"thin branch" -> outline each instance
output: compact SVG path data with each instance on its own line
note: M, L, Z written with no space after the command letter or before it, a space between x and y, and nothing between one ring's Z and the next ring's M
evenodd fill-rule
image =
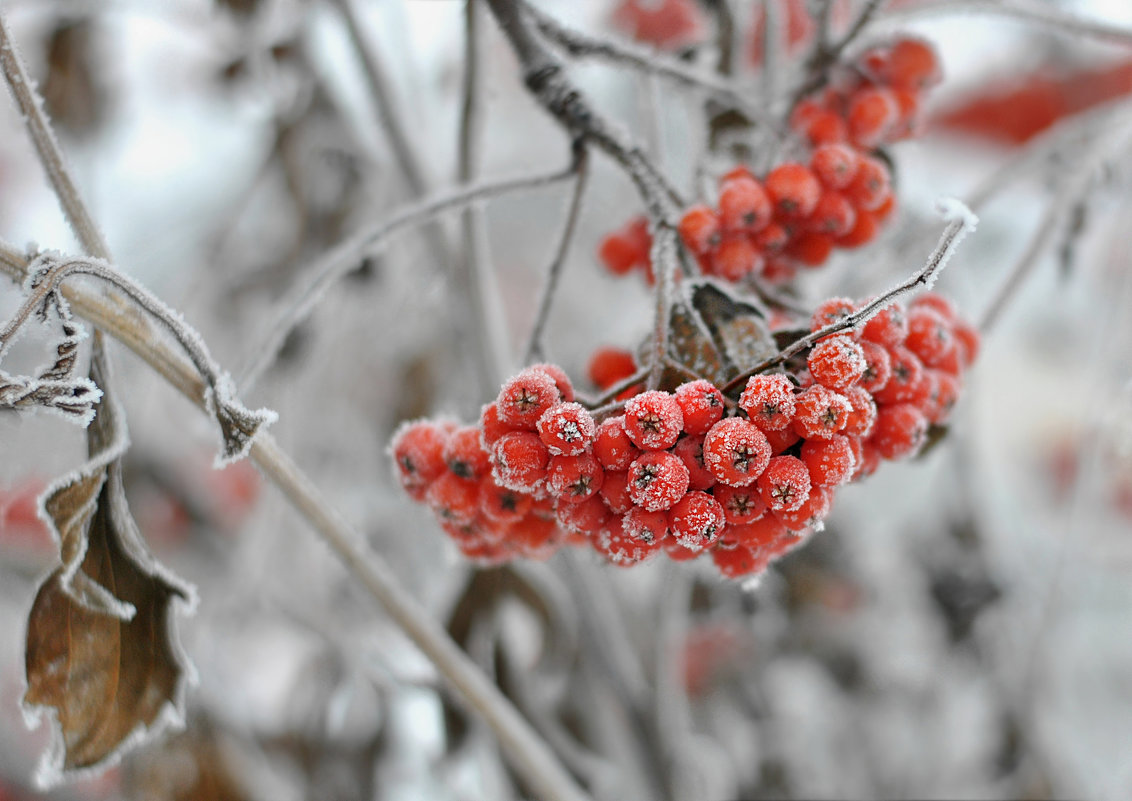
M779 68L782 60L780 44L783 39L783 28L779 0L761 0L763 18L761 78L763 105L770 106L776 97Z
M306 283L295 288L280 305L281 311L268 329L262 343L254 349L248 365L241 371L238 385L244 393L273 362L290 332L307 317L320 298L336 280L346 274L371 253L381 247L387 237L404 227L424 222L443 212L475 202L500 196L512 192L537 188L553 184L571 177L575 172L572 165L564 170L474 185L409 205L382 222L353 236L330 250L302 273L308 277Z
M576 156L576 176L566 216L555 251L547 271L545 282L541 292L534 322L523 357L524 365L545 357L543 337L553 299L555 295L580 216L582 199L584 195L589 172L588 151L579 144Z
M652 232L652 247L650 253L650 259L656 276L654 330L652 341L649 376L646 385L648 389L655 389L659 387L668 351L671 298L678 258L677 231L670 226L656 225Z
M739 375L721 389L726 394L743 386L749 378L781 364L826 337L860 326L901 297L920 287L930 289L954 253L962 239L976 227L977 217L958 200L941 201L941 210L950 222L944 230L936 247L923 267L904 281L852 313L809 334L796 340L778 353Z
M541 739L498 688L490 682L444 630L410 594L401 587L390 567L366 545L363 536L346 522L266 431L251 444L250 454L259 467L324 540L374 598L432 662L457 692L457 697L490 725L513 764L539 797L561 801L587 801L587 797ZM193 365L154 336L147 322L134 306L79 285L60 288L75 312L128 346L192 402L207 412L204 401L206 384ZM0 247L0 267L18 282L24 280L28 265L11 247Z

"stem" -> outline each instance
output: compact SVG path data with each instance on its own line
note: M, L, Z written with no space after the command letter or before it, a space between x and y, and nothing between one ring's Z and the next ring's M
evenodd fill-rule
M540 797L557 801L587 801L583 793L541 739L496 686L489 681L435 620L400 586L389 566L364 543L364 538L343 519L266 431L252 441L250 454L260 468L311 525L368 591L433 663L471 710L482 716L495 733L512 762ZM194 366L154 336L147 322L131 306L118 304L102 294L80 286L66 286L59 289L77 313L125 344L198 407L204 409L205 383ZM0 267L17 281L24 280L28 261L7 246L0 248Z
M776 96L778 68L781 62L779 44L782 39L782 29L779 11L779 0L762 0L763 24L763 35L762 39L763 57L761 67L761 80L763 103L768 107L772 104Z
M744 385L750 377L783 363L796 354L808 348L821 339L859 326L898 299L920 286L930 289L966 234L974 230L977 220L973 213L957 200L949 200L941 204L945 215L951 219L934 250L923 267L904 281L852 313L809 334L796 340L778 353L738 376L721 389L726 394Z
M580 143L575 153L576 176L564 224L555 251L548 269L544 285L541 293L534 325L524 352L523 363L527 364L544 357L543 337L551 306L580 216L581 204L587 182L589 170L588 151Z
M656 225L652 233L652 246L650 257L656 276L654 331L647 389L655 389L659 387L668 351L671 297L677 260L677 234L675 229L666 225Z
M309 276L306 283L296 288L280 305L282 310L270 327L261 345L252 351L253 356L240 375L238 385L242 391L247 391L274 360L287 337L294 327L303 321L330 286L339 278L347 273L367 255L382 245L385 238L403 227L423 222L442 212L478 201L516 191L536 188L556 183L573 175L573 165L565 170L474 185L409 205L382 222L349 238L326 253L302 273Z

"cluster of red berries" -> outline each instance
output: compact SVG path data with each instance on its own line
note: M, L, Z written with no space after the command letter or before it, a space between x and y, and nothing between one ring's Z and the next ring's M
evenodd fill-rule
M681 239L704 273L734 282L753 274L775 283L791 280L800 267L819 267L826 262L835 248L857 248L871 241L895 207L889 165L875 154L876 148L915 134L922 93L940 80L939 60L931 44L916 38L902 38L866 51L852 68L840 75L819 95L800 102L791 117L791 125L812 147L809 162L789 161L772 168L760 181L744 166L737 167L720 177L717 207L701 204L688 208L678 226ZM650 239L645 219L636 217L601 241L599 257L609 271L618 275L641 269L651 284Z
M518 556L545 558L563 544L587 545L617 564L634 564L661 552L680 562L707 552L724 577L752 576L800 543L828 515L837 486L875 471L881 459L900 459L918 451L931 424L943 423L959 394L962 371L974 360L979 336L940 295L925 295L907 310L894 303L858 329L816 342L796 375L764 374L750 378L729 417L721 390L706 380L690 381L672 391L638 391L625 401L623 413L598 422L575 398L569 378L554 364L527 368L505 383L496 401L485 407L477 427L425 421L406 425L394 438L392 450L402 484L412 497L431 506L443 527L467 556L490 563ZM813 331L854 310L854 302L837 297L820 305L812 320Z

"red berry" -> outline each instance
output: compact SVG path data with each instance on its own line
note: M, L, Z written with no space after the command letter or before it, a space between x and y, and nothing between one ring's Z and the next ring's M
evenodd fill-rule
M772 201L776 213L785 219L801 219L810 215L816 206L821 194L821 186L818 180L808 167L796 162L788 162L775 167L765 178L765 189Z
M774 430L764 431L772 450L772 454L776 455L785 451L798 442L801 438L791 425L781 430Z
M855 458L848 437L836 435L828 440L807 440L802 445L800 455L808 470L812 485L832 487L848 482L855 468Z
M530 369L539 370L550 376L555 383L562 401L567 402L574 401L575 395L572 383L563 369L557 365L549 363L539 363L530 366Z
M770 222L773 212L770 200L762 185L753 178L740 176L723 181L720 189L719 206L719 218L724 231L735 233L754 233L762 229Z
M625 419L622 414L605 420L597 427L593 443L593 453L607 471L623 471L628 469L630 463L642 453L632 442L625 430Z
M878 208L890 198L891 194L890 174L887 166L877 159L869 156L863 156L853 180L844 190L844 194L853 205L860 210L872 211Z
M751 421L736 417L720 420L711 428L704 439L704 463L720 482L733 486L745 486L753 483L764 470L771 457L771 448L765 436Z
M479 504L479 511L488 520L497 524L511 524L523 518L530 510L532 506L532 498L528 495L497 485L490 477L486 477L480 481Z
M835 240L835 244L840 248L851 249L861 247L875 239L879 231L879 227L875 215L858 207L855 224L851 231Z
M693 44L701 37L704 29L702 13L693 0L654 0L650 2L643 0L621 0L613 15L613 22L635 39L669 50L677 50Z
M892 371L891 357L886 349L878 343L866 340L860 342L866 365L865 370L860 379L858 385L869 392L874 392L884 386L890 378Z
M541 439L552 455L578 455L587 450L594 440L596 426L590 413L579 404L571 402L558 404L546 410L538 420L537 427Z
M599 492L603 500L613 514L624 514L634 505L629 493L629 483L628 470L624 471L607 471L604 476L603 482Z
M674 537L685 547L691 550L702 549L713 544L726 524L723 508L712 495L701 491L689 491L672 507L668 514L668 525Z
M928 292L916 297L910 304L910 308L930 308L936 312L949 323L954 324L959 320L958 312L954 304L946 297L934 292Z
M625 429L631 441L642 449L667 449L675 444L683 428L683 416L680 406L672 395L664 391L650 390L635 396L627 401L624 409Z
M653 556L661 549L663 540L656 540L651 544L631 536L624 528L622 521L615 519L593 538L593 547L611 562L620 565L627 566L644 561Z
M479 428L474 426L463 426L454 430L449 436L443 451L443 457L449 471L462 478L472 480L478 480L490 472L490 459L481 442L481 434Z
M879 451L873 443L869 440L862 440L860 444L861 446L861 455L854 473L853 480L856 481L870 476L875 473L881 463L882 457Z
M578 533L590 535L597 533L612 522L612 515L602 500L600 496L594 495L580 502L574 503L559 503L556 508L556 519L565 529Z
M794 430L804 438L828 439L844 428L852 408L848 400L843 396L821 385L816 384L804 390L796 397L793 424Z
M720 220L716 212L706 205L696 205L686 211L678 226L678 231L686 247L695 255L704 256L720 243Z
M855 208L843 194L833 190L826 190L822 195L813 213L806 223L815 231L834 237L841 237L850 233L855 226L857 213Z
M508 532L508 542L528 558L548 558L553 551L560 532L555 519L542 517L534 514L530 514L512 526Z
M855 302L847 298L835 297L822 302L815 310L811 316L810 325L811 332L819 330L830 324L837 322L851 314L855 309Z
M632 463L629 469L629 494L633 503L649 511L660 511L669 509L687 492L689 484L689 474L687 468L679 457L668 451L648 451Z
M439 518L457 523L471 523L476 517L479 511L479 486L477 482L462 478L452 473L446 472L429 485L425 497L428 504L435 512Z
M723 399L721 391L707 380L700 379L680 385L675 391L674 396L683 414L683 428L686 433L694 435L705 434L709 428L723 416Z
M763 261L762 255L758 249L747 236L743 235L726 236L715 252L711 256L711 262L712 273L730 281L738 281L750 273L761 268Z
M554 380L546 373L540 370L528 368L521 371L504 384L497 399L499 415L502 421L518 429L534 431L539 417L549 408L559 402L560 394Z
M765 514L753 522L742 524L729 524L723 533L718 551L724 550L726 546L736 546L750 548L765 548L787 533L787 527L774 514Z
M885 141L888 134L900 118L900 108L896 98L891 91L882 87L866 87L855 92L850 101L847 117L850 139L856 144L867 149L872 149Z
M934 47L928 41L910 37L897 40L889 50L886 68L882 76L892 85L907 89L920 90L934 85L940 80L941 74L939 59Z
M751 376L739 400L739 406L748 416L751 422L764 432L784 429L791 423L795 409L794 386L786 376L779 374L767 374Z
M681 562L694 560L701 555L704 551L693 551L686 548L673 538L666 538L663 542L662 546L666 554L671 561Z
M875 314L866 322L862 330L862 338L886 346L901 345L908 333L908 325L905 311L902 305L898 303L892 303Z
M888 348L892 369L891 377L885 386L872 393L879 404L890 404L911 401L922 378L924 368L918 357L900 344Z
M624 275L643 265L648 258L648 250L642 251L638 244L632 240L619 233L614 233L605 237L599 246L598 257L609 272L615 275Z
M449 434L448 429L432 421L417 421L404 424L396 431L392 439L390 449L396 465L399 479L403 487L408 491L421 490L447 471L443 453Z
M877 407L873 397L869 392L859 386L848 388L845 394L853 408L847 419L843 433L848 436L867 437L871 432L875 423Z
M551 495L562 501L577 503L595 495L601 487L604 476L604 472L597 460L592 454L584 453L580 455L568 456L552 456L549 461L547 472L547 488Z
M827 234L811 231L800 233L791 239L784 251L784 255L808 267L817 267L823 265L828 259L834 247L834 238Z
M546 472L550 457L549 451L536 434L526 431L517 431L505 435L495 442L492 448L492 458L493 476L501 486L521 492L532 492L539 488L546 477Z
M815 149L811 158L811 168L818 178L820 182L830 189L841 190L849 186L856 174L860 163L860 157L856 151L844 144L826 144Z
M808 139L813 146L843 143L848 137L848 127L844 119L834 112L822 109L794 127L797 131Z
M769 557L763 553L741 546L733 548L717 548L712 551L712 559L722 575L727 578L734 579L760 574L765 570L769 562Z
M773 222L753 236L752 242L760 251L769 254L781 253L789 242L790 236L785 227L777 223Z
M811 485L811 479L805 463L796 457L785 455L772 458L763 474L758 478L757 486L764 501L772 511L794 510L800 507L808 497Z
M927 373L931 374L933 381L933 392L928 403L920 406L929 422L937 425L945 422L958 399L962 387L959 379L953 374L940 370L928 369Z
M514 430L511 426L502 420L499 415L498 402L493 402L482 407L480 418L480 424L481 442L488 451L500 437Z
M587 375L591 382L600 389L604 390L633 375L636 371L636 363L633 354L628 350L610 347L600 347L593 354L587 368Z
M812 347L807 359L807 365L813 378L817 383L837 391L843 391L857 382L865 372L867 366L862 348L850 335L836 335L824 338Z
M676 455L682 460L689 472L689 488L695 490L707 490L717 482L714 474L708 470L703 461L703 450L704 436L682 436L672 451Z
M981 337L977 329L962 322L958 322L952 331L959 345L961 361L964 367L970 367L977 357L980 347Z
M918 357L925 365L934 366L942 361L950 349L955 347L951 324L937 310L922 305L914 306L909 309L907 316L909 330L904 345Z
M779 511L774 513L785 525L791 531L800 532L818 525L828 516L832 504L833 490L827 487L816 486L812 488L809 496L803 504L796 509ZM797 540L783 543L780 539L776 545L783 545L787 546L779 553L784 552L797 544Z
M879 407L873 433L868 442L872 444L883 458L891 460L897 460L914 454L921 448L925 440L929 422L917 407L909 403L892 404Z
M637 506L630 509L622 518L623 531L631 538L651 545L658 544L666 538L668 532L669 516L667 512L661 511L649 511Z
M718 484L713 488L712 493L723 509L724 516L728 524L747 524L759 519L767 512L767 505L755 486L740 487L733 487L723 484Z

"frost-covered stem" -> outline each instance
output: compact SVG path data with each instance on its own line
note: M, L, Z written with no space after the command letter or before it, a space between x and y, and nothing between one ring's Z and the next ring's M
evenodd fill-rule
M365 544L364 538L341 517L266 431L253 440L250 454L260 468L308 522L444 676L465 703L489 724L516 768L539 797L559 801L588 801L586 797L541 739L498 688L490 682L436 621L400 586L389 566ZM74 311L128 346L199 408L204 409L205 382L193 365L154 336L146 320L131 306L120 307L104 295L81 286L65 286L60 289ZM0 267L17 282L24 281L29 262L9 246L0 247Z
M818 43L806 64L806 79L793 93L791 100L791 108L807 96L823 86L827 80L829 68L836 63L847 48L857 39L887 2L887 0L866 0L865 4L853 21L844 36L830 44L828 38L819 37ZM832 6L832 1L827 4Z
M506 329L506 320L496 278L488 252L488 237L482 208L473 203L463 210L461 224L462 238L461 259L468 296L468 304L477 347L475 351L480 366L476 372L482 385L482 395L491 395L509 375L512 359ZM458 129L457 166L459 184L470 185L476 177L480 135L479 89L482 54L478 0L465 0L465 52L461 94L461 111Z
M1039 24L1055 32L1067 35L1080 36L1122 46L1132 46L1132 28L1090 19L1069 11L1063 10L1054 4L1032 0L938 0L940 1L916 4L888 13L876 23L903 22L925 15L963 13L996 15Z
M327 252L301 274L308 276L306 283L296 287L280 305L281 311L268 329L262 344L253 350L250 362L241 373L238 385L245 392L275 359L283 343L295 326L302 322L325 292L336 280L349 272L366 256L380 247L388 236L407 226L424 222L443 212L475 202L500 196L512 192L537 188L553 184L571 177L575 172L572 165L564 170L474 185L411 204L379 223L354 235Z
M543 338L551 307L577 226L589 171L588 151L579 143L575 151L576 175L564 224L551 261L541 293L534 324L524 352L523 363L527 364L545 357Z
M652 245L650 257L656 277L654 330L647 385L647 389L655 389L659 387L668 351L671 298L678 258L676 229L666 224L655 225L652 234Z
M720 76L730 76L734 70L734 56L736 49L736 25L734 13L729 0L705 0L704 4L715 19L716 35L715 39L718 56L716 70Z
M762 0L763 24L761 78L763 105L770 106L776 97L778 72L781 61L780 47L782 28L778 0Z
M889 305L919 287L930 289L966 234L974 230L978 218L958 201L950 200L943 210L952 219L944 230L936 247L923 267L902 282L855 311L793 342L774 356L767 359L730 381L722 390L725 394L743 386L750 377L783 363L793 356L805 350L823 338L860 326Z

